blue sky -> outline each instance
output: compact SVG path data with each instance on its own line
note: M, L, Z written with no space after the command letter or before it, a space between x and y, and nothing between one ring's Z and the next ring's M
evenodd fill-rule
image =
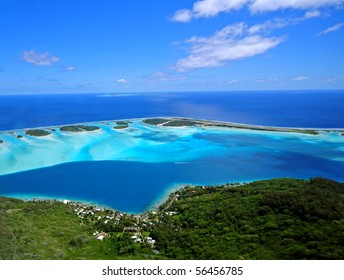
M340 89L344 89L344 0L135 0L58 0L0 0L0 94L42 93L133 92L222 90Z

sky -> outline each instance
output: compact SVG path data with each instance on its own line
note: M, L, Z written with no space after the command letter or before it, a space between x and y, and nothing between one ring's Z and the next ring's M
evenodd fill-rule
M183 91L280 90L327 89L344 89L344 0L151 0L0 0L0 94L148 92Z

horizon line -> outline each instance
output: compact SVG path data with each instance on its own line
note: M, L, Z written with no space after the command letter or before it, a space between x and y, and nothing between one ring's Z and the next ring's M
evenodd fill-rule
M248 89L226 90L191 90L181 91L183 90L175 91L132 91L124 92L126 91L120 92L62 92L40 93L0 93L0 96L29 95L78 95L85 94L83 95L92 94L107 95L116 96L120 96L124 94L129 95L152 94L176 93L226 93L249 92L295 92L318 91L344 91L344 88L340 89L265 89L267 90L261 89L254 89L250 90Z

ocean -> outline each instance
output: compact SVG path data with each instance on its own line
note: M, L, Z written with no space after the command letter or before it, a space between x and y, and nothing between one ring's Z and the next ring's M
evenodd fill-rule
M177 93L113 94L62 94L12 95L0 95L0 131L32 127L36 127L95 121L134 118L142 118L164 116L175 116L226 121L256 125L263 125L289 127L344 128L344 90L333 90L331 91L284 91L202 92Z
M306 91L270 92L232 92L117 94L12 95L0 96L0 131L18 130L11 134L6 132L0 134L3 141L0 145L0 195L22 198L53 198L78 200L106 206L131 213L140 213L155 206L173 189L186 184L220 184L228 182L247 182L255 180L283 177L308 178L320 176L344 182L344 136L335 131L323 131L318 135L314 135L234 129L169 128L146 125L139 119L133 119L128 130L112 130L114 122L97 122L109 120L171 116L227 121L248 124L287 127L344 128L344 91ZM56 131L46 138L26 136L21 129L35 127L47 127L84 122L93 122L101 127L100 131L79 134ZM19 134L25 137L18 139Z

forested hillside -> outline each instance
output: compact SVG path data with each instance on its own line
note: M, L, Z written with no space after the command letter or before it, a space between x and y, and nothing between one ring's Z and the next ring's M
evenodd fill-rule
M321 178L315 178L308 181L291 179L279 179L254 182L244 186L234 187L223 187L187 188L180 191L178 199L174 201L169 210L175 212L175 215L164 215L157 227L152 232L152 236L158 240L158 248L170 258L177 259L344 259L344 184Z
M168 200L157 210L138 215L131 215L107 209L101 209L76 203L66 204L55 201L25 201L0 197L0 259L344 259L344 184L321 178L315 178L310 180L278 179L254 182L246 185L228 185L213 187L186 187L171 194Z

